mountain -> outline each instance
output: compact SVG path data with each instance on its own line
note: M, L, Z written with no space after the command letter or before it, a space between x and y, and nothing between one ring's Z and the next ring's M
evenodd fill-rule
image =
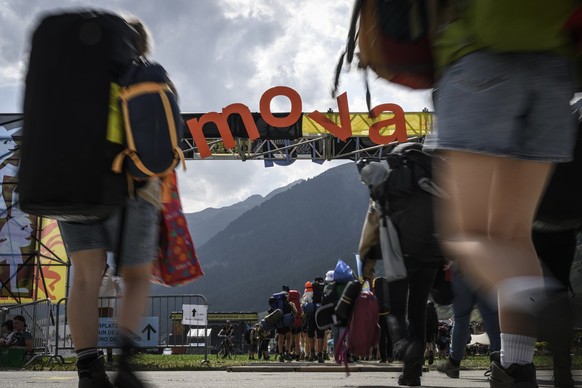
M226 226L249 210L259 205L265 199L260 195L253 195L245 200L228 207L218 208L209 208L196 213L190 213L185 215L189 226L190 231L196 247L200 247L205 244L208 240L224 229Z
M250 197L245 200L230 206L219 208L210 208L194 213L185 214L189 227L190 231L196 247L200 247L205 244L208 240L224 229L228 225L233 221L249 210L257 206L266 200L268 200L274 196L289 189L304 180L299 180L284 187L276 189L264 197L258 194Z
M206 296L210 311L265 311L270 294L281 290L281 285L287 285L302 292L306 281L325 274L329 270L334 268L340 257L355 270L355 258L369 197L367 189L360 181L356 166L350 163L333 168L312 179L299 182L291 187L268 196L256 206L252 207L230 223L205 243L197 247L197 253L205 273L202 279L175 289L168 289L157 286L152 292L156 294L187 293L202 294ZM218 221L212 220L208 228L219 229ZM224 212L231 215L235 212L226 208ZM197 225L198 230L205 229L207 225Z

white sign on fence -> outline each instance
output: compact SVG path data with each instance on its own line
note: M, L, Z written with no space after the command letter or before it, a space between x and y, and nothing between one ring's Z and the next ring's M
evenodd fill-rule
M183 304L182 307L182 314L183 312L182 321L182 325L203 326L207 326L207 315L208 305L197 305Z

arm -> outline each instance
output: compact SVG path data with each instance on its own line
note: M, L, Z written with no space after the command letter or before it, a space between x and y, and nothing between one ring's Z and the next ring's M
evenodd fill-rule
M25 341L25 346L24 346L27 353L32 353L33 351L33 343L31 335L30 337L25 337L24 343Z

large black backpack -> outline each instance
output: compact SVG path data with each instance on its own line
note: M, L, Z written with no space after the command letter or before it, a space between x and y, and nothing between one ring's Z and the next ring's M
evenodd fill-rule
M22 209L31 214L63 220L84 222L104 218L123 205L127 197L127 183L124 175L112 173L111 164L115 155L123 149L122 145L106 140L107 133L111 84L118 81L136 55L135 45L136 33L122 18L105 12L87 11L55 14L44 17L33 34L26 80L23 111L24 115L22 151L18 188Z
M404 257L412 258L421 262L443 262L443 254L438 241L434 223L433 204L435 195L443 195L442 191L432 180L432 156L423 152L419 143L406 143L398 146L388 156L388 163L390 167L390 173L384 187L384 198L381 202L385 207L385 211L397 229Z

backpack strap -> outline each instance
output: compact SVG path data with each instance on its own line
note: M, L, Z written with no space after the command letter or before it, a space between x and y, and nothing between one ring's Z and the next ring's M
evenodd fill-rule
M363 4L365 0L355 0L355 2L352 13L346 46L346 48L341 55L337 65L334 81L334 85L331 92L332 97L336 97L337 90L339 85L339 79L345 58L346 64L351 64L353 60L358 34L358 22Z
M186 164L183 152L179 146L176 133L176 125L169 100L165 92L173 93L171 87L166 83L145 82L127 87L121 89L119 97L121 101L125 132L126 136L127 148L121 152L117 154L113 161L112 170L117 173L121 173L124 157L129 157L140 170L145 174L149 176L163 176L169 174L178 164L181 160L184 170L186 170ZM168 121L168 128L174 155L174 162L164 171L157 174L148 169L142 162L137 154L136 148L128 112L128 101L133 98L146 93L159 93Z

